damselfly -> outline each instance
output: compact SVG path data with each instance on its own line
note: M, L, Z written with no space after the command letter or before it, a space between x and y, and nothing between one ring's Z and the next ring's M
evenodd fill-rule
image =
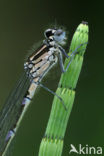
M61 100L63 107L64 108L66 112L67 110L66 106L64 104L63 100L55 93L43 85L42 86L41 81L48 71L56 64L58 59L59 59L60 65L62 72L68 71L67 70L73 58L77 52L78 48L84 44L79 45L72 53L67 67L64 70L63 61L62 53L65 57L69 58L69 57L65 51L62 46L66 43L66 32L63 30L59 28L60 29L53 28L55 29L48 29L44 32L45 40L43 40L43 44L35 51L33 51L32 55L28 57L27 61L24 64L24 72L21 77L17 84L16 88L13 91L9 97L1 113L0 118L0 155L4 155L4 150L6 151L16 132L19 126L21 120L31 101L38 86L40 86L55 95Z

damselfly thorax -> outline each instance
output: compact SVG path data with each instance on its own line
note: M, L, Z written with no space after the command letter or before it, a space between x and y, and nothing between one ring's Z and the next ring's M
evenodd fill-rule
M58 52L59 53L61 53L60 45L58 44L63 44L65 39L65 32L64 32L60 29L57 30L53 29L49 29L45 31L45 35L46 39L43 41L43 45L34 53L30 56L29 56L27 61L24 65L24 69L29 69L29 74L34 78L38 77L42 78L47 72L57 61Z
M57 62L57 58L56 51L57 49L49 45L50 46L48 46L44 44L37 50L39 51L37 51L30 56L27 61L24 65L25 70L28 69L29 69L29 75L33 77L33 78L35 82L35 78L39 77L41 79L53 65Z

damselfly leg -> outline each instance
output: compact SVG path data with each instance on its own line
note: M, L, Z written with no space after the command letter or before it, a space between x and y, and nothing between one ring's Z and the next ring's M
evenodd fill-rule
M50 89L39 82L38 84L35 82L33 83L35 83L46 90L57 97L61 102L62 103L65 110L67 111L67 109L62 98L53 91L51 90Z
M78 52L78 49L82 46L88 43L86 42L87 43L83 43L78 46L71 54L72 55L68 56L64 49L60 46L59 48L61 52L59 54L59 61L61 70L63 73L67 71L74 57ZM70 58L69 62L65 70L64 68L63 59L62 54L63 54L69 59ZM84 50L83 48L82 50Z

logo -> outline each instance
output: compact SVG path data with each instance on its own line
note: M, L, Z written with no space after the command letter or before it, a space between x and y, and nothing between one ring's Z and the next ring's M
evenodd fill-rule
M80 143L78 148L77 148L72 144L70 144L70 149L69 154L75 153L81 155L79 154L83 155L81 154L85 155L83 154L93 155L91 154L96 155L102 155L103 152L102 147L98 146L99 147L89 146L88 145L82 146Z

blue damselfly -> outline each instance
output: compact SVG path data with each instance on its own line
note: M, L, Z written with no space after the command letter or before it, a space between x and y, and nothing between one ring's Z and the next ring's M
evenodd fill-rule
M50 69L56 64L58 59L59 59L60 65L62 72L66 72L73 58L77 52L78 48L84 44L79 45L72 53L70 57L68 66L64 70L63 61L62 53L65 57L69 58L69 57L65 51L62 46L66 43L66 32L63 30L59 28L60 29L53 28L55 29L48 29L44 32L45 40L43 40L43 44L36 50L29 56L27 60L24 64L24 71L19 81L18 82L16 87L10 95L5 105L4 106L0 116L0 155L4 155L5 151L7 150L10 143L15 135L16 132L20 124L20 122L30 103L38 86L40 86L55 95L61 100L63 107L64 110L67 111L67 109L65 105L64 106L64 101L55 93L43 85L42 86L41 81Z

